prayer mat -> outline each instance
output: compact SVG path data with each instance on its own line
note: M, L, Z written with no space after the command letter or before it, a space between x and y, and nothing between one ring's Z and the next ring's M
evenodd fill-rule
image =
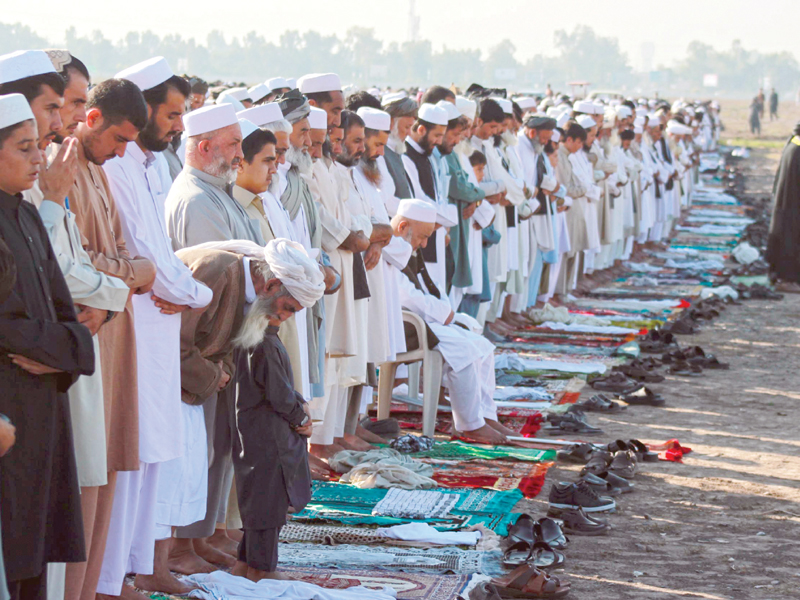
M432 458L465 460L482 459L488 460L499 459L510 459L533 462L548 462L556 460L556 453L551 450L542 450L519 448L504 446L487 447L457 442L437 442L431 450L414 454L413 458Z
M498 419L504 426L520 435L534 435L540 428L540 424L543 418L540 411L530 409L502 407L498 409ZM401 429L422 430L422 411L402 410L397 409L390 412L391 416L395 417L398 421ZM435 428L436 432L449 435L454 432L452 414L439 412L437 416Z
M435 575L424 573L412 573L377 571L370 568L362 569L328 569L328 570L291 567L282 567L281 571L286 572L296 579L328 589L342 590L359 585L369 588L379 590L386 586L394 589L397 593L398 600L453 600L463 591L471 579L471 575Z
M433 479L442 485L448 487L488 488L501 491L519 489L525 498L533 498L537 496L543 487L547 471L554 464L551 462L535 463L495 460L474 460L466 462L458 460L434 459L422 459L422 461L432 465L434 469Z
M294 515L292 520L304 523L337 523L349 526L374 526L387 527L409 523L414 521L389 517L380 517L371 515L371 508L343 505L310 503L303 511ZM480 525L495 532L501 536L507 536L509 527L515 523L520 514L507 512L503 514L451 514L447 519L432 519L420 521L426 523L440 531L458 531ZM522 493L515 489L518 499L522 498ZM490 492L494 493L513 493L511 492ZM476 491L489 491L487 490L472 490Z
M468 550L447 546L426 549L390 546L379 548L373 546L351 545L326 546L317 544L287 543L279 547L279 567L301 567L309 565L327 569L352 569L367 568L383 571L394 571L436 574L476 574L501 575L504 571L501 562L502 553L498 550L487 552Z

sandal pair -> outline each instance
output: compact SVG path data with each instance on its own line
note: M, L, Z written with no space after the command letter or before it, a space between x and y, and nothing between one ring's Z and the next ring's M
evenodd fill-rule
M504 599L509 598L562 598L570 592L570 584L561 582L559 578L549 575L544 571L530 564L524 564L515 568L512 572L505 576L491 581L500 597Z

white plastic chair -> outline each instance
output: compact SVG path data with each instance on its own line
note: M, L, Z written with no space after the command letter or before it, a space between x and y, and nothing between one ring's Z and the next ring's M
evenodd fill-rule
M412 402L418 398L419 382L419 361L422 361L423 375L423 435L433 437L435 431L435 427L442 376L443 360L442 355L434 349L429 348L425 322L422 318L414 313L403 310L403 320L415 327L419 344L419 348L398 354L395 361L380 364L377 419L385 419L389 417L395 378L398 365L403 364L409 365L409 376L408 380L409 398Z

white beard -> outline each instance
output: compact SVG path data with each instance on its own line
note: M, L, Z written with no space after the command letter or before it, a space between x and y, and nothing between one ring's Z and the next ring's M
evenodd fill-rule
M394 129L393 129L389 136L389 139L387 143L388 147L396 153L401 155L405 153L406 149L404 140L400 139L397 135Z
M275 306L278 298L290 294L285 288L281 287L280 291L270 297L258 296L255 301L251 304L245 316L240 329L233 343L237 347L245 349L250 349L255 347L263 340L265 332L271 320L275 319Z
M313 169L313 160L309 154L292 146L287 151L286 156L286 160L292 164L292 166L297 168L302 175L312 175Z
M454 151L466 157L469 157L475 151L473 146L469 140L464 140L455 145Z
M518 139L514 133L509 130L505 130L501 136L502 140L506 146L516 146L518 143Z

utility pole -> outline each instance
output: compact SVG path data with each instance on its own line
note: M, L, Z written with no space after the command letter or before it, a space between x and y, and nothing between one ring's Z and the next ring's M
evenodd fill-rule
M409 0L408 28L407 35L408 42L416 42L419 38L419 30L420 18L415 13L415 0Z

